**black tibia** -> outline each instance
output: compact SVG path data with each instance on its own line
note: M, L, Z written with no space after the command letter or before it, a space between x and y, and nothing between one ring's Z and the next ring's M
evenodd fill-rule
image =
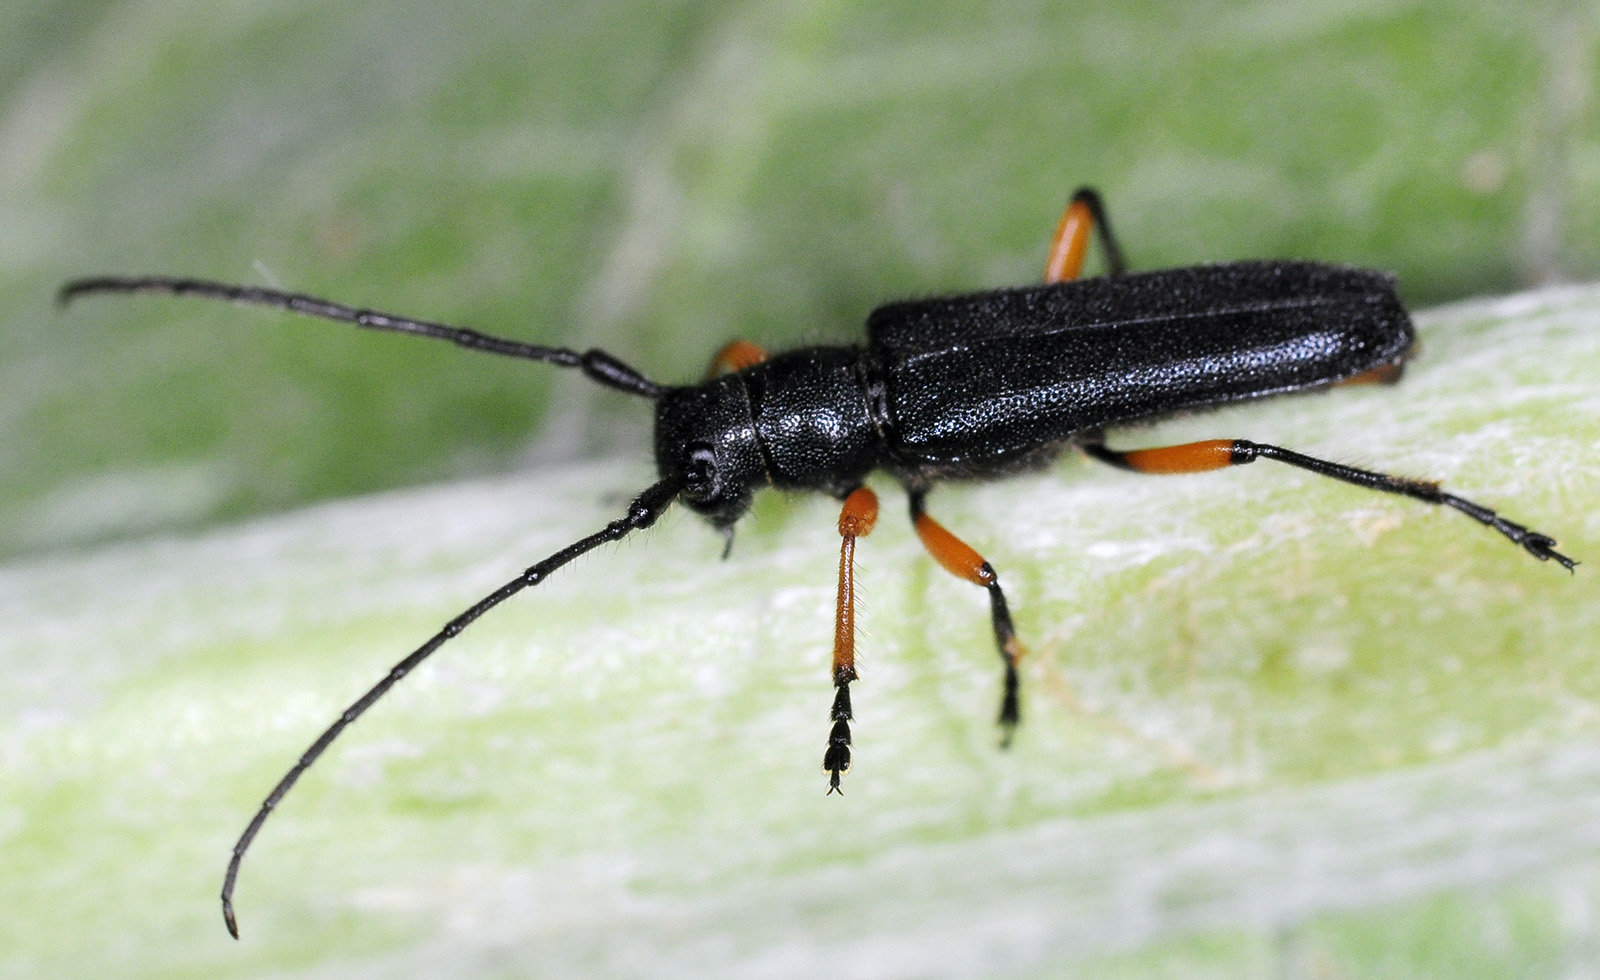
M1073 195L1072 201L1084 203L1090 211L1105 254L1108 276L1122 276L1127 271L1127 263L1118 238L1113 232L1102 200L1099 194L1091 187L1080 187Z
M1002 747L1009 747L1020 720L1020 683L1017 665L1022 649L1013 627L1007 604L992 567L986 561L983 567L991 578L987 586L991 604L991 618L998 649L1004 667L1002 698L997 720L1002 729L1001 741Z
M1555 550L1556 539L1504 518L1491 509L1456 495L1444 492L1436 482L1400 477L1334 463L1271 445L1235 440L1233 444L1233 463L1244 464L1259 458L1273 459L1308 471L1370 489L1406 496L1429 503L1452 507L1484 525L1500 533L1541 561L1554 560L1569 571L1574 570L1577 562Z
M850 768L851 756L850 750L851 738L849 723L853 716L848 685L857 677L853 668L839 668L835 673L836 694L830 713L833 722L823 763L823 770L829 773L829 794L842 791L840 786L841 774Z
M1431 504L1451 507L1501 534L1541 561L1554 561L1571 572L1578 562L1555 550L1555 539L1500 516L1496 511L1462 497L1443 491L1437 482L1392 475L1336 463L1272 445L1242 440L1211 440L1183 445L1124 451L1111 450L1104 445L1098 432L1081 433L1074 441L1087 455L1120 468L1143 473L1172 473L1195 472L1246 464L1262 457L1368 489L1405 496Z

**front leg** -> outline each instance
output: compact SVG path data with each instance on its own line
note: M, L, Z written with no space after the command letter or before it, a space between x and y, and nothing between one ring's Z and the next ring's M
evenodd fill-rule
M854 662L855 612L853 577L853 563L855 540L871 532L876 522L879 506L877 496L870 488L859 487L846 497L838 524L842 541L840 557L832 674L837 691L831 711L833 723L822 768L830 774L828 795L840 791L840 775L849 769L851 736L849 722L853 716L848 685L857 678Z

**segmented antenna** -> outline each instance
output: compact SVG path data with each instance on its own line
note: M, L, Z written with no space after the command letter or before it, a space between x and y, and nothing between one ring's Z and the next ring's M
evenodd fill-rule
M338 719L318 737L270 791L235 844L224 877L221 899L224 922L232 938L240 938L232 898L243 858L269 816L301 777L344 730L401 680L447 642L488 611L525 588L538 585L554 571L603 544L618 540L634 531L651 526L670 505L684 486L682 478L674 476L661 480L638 495L631 504L626 516L540 561L457 616L420 647L393 666L385 676L342 712Z
M474 350L580 369L586 377L608 387L656 400L666 390L611 355L595 348L581 353L570 349L541 346L489 335L473 330L353 307L307 295L259 287L221 283L199 279L159 276L112 277L105 276L79 279L66 283L58 292L58 302L64 305L82 296L99 293L131 294L149 293L179 296L192 296L280 310L318 318L353 324L360 328L409 334L443 340Z

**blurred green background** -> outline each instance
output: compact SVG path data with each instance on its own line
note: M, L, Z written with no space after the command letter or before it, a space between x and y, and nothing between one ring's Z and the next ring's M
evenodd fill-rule
M167 272L273 285L539 342L605 347L663 382L695 378L720 342L850 341L880 300L1036 280L1058 208L1079 183L1099 186L1136 267L1289 255L1392 268L1416 308L1600 274L1600 14L1590 2L883 3L191 2L12 4L0 9L0 610L0 976L1250 976L1582 976L1600 961L1600 700L1594 574L1541 567L1459 518L1260 465L1236 474L1146 482L1068 461L1049 474L938 498L940 518L997 559L1030 644L1030 724L1013 753L993 750L994 672L981 596L930 568L885 490L886 519L863 552L867 587L859 762L845 801L820 798L834 513L828 501L762 501L726 565L706 533L680 514L486 621L343 742L263 837L240 892L245 946L224 939L213 899L226 846L270 781L346 701L432 628L523 565L610 518L648 475L648 419L638 404L544 367L233 307L141 297L52 304L63 279L102 272ZM1141 440L1242 435L1433 477L1558 536L1575 557L1600 562L1596 293L1559 291L1423 316L1423 356L1403 386L1276 402L1177 423Z
M170 272L273 285L548 343L604 346L665 381L694 378L716 344L743 335L767 345L856 338L865 313L885 298L1032 281L1060 204L1080 182L1101 187L1133 261L1142 268L1256 256L1312 257L1394 269L1413 303L1426 304L1600 272L1600 114L1594 95L1596 13L1592 3L1381 2L857 4L456 2L93 2L8 4L0 16L0 338L0 552L13 554L289 508L301 502L640 446L648 424L637 406L536 367L198 303L98 299L62 314L49 299L64 277L103 272Z

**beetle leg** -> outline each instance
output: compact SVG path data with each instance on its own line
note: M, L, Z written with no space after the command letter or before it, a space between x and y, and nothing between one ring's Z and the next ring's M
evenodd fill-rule
M1339 387L1374 384L1391 385L1398 383L1402 378L1404 371L1404 362L1400 361L1379 366L1358 374L1331 383L1333 387Z
M997 719L1002 729L1002 746L1009 745L1020 718L1018 662L1026 651L1015 634L1005 598L994 569L981 555L925 513L925 492L913 491L910 496L910 507L915 531L925 548L943 568L956 576L987 589L990 599L993 630L1004 669L1002 703Z
M1555 550L1555 539L1499 516L1494 510L1442 490L1437 482L1390 475L1331 462L1275 446L1240 440L1219 439L1165 447L1119 452L1107 448L1097 440L1078 442L1087 454L1106 463L1140 473L1159 474L1200 472L1249 463L1259 458L1273 459L1305 470L1373 490L1398 494L1429 503L1452 507L1501 534L1541 561L1553 560L1572 572L1577 562Z
M1120 247L1111 229L1099 194L1090 187L1082 187L1076 191L1063 213L1052 237L1044 273L1044 281L1048 284L1077 279L1081 272L1092 230L1098 227L1106 258L1109 275L1120 275L1125 271L1126 263Z
M840 775L849 769L851 736L849 725L852 715L849 684L858 677L854 663L855 615L853 561L856 538L868 535L875 525L879 508L877 496L869 487L859 487L845 498L838 525L842 541L840 557L832 674L837 693L831 710L832 727L822 769L830 774L828 795L840 791Z
M706 379L709 380L722 374L736 372L766 360L768 355L765 349L748 340L738 339L727 344L717 352L707 370Z

